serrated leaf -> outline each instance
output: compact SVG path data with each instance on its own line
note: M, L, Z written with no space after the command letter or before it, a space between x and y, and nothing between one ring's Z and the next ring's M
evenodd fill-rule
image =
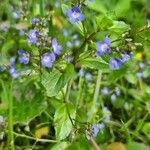
M13 117L14 115L13 121L14 119L14 123L18 123L27 124L34 118L37 116L47 108L46 102L43 100L40 94L36 94L34 98L30 99L21 99L18 101L19 100L14 100L14 113Z
M45 87L47 94L47 96L51 97L57 95L61 89L65 86L68 81L73 77L75 72L74 71L74 67L72 65L68 65L65 70L64 73L62 73L59 71L55 69L54 69L49 73L46 71L43 72L42 77L42 82L41 82L44 87Z
M62 104L56 111L54 117L55 128L56 134L56 139L60 140L64 139L68 136L72 129L72 123L69 117L70 114L71 119L75 119L76 113L75 105L74 107L72 104L66 103L68 104Z
M98 26L100 30L106 30L113 25L113 24L112 20L105 16L103 18L97 17L96 16L96 21Z
M121 34L125 32L130 30L130 25L129 25L122 21L113 21L113 26L112 26L108 29L113 32Z
M110 67L108 67L108 63L103 60L104 59L98 58L86 58L88 59L81 60L80 63L83 67L91 68L92 69L106 70Z

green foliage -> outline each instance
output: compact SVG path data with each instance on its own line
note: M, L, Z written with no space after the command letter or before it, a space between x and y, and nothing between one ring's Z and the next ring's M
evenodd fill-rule
M67 103L69 104L61 104L61 106L59 106L56 110L54 117L55 128L56 134L56 138L59 140L65 139L70 133L73 128L73 124L71 124L75 122L73 121L72 123L72 120L74 120L76 115L76 111L75 107L71 104Z
M47 96L51 97L57 95L62 89L66 84L74 75L75 74L74 69L72 65L68 65L65 69L63 73L62 73L56 69L54 69L49 73L46 71L44 71L41 78L42 78L41 84L42 82L42 84L45 88L47 92Z

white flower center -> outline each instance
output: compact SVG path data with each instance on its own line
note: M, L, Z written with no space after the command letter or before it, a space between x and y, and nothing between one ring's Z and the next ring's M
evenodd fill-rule
M78 18L80 15L81 14L77 12L73 12L72 14L73 18Z
M101 45L101 48L104 53L108 48L108 45L105 43Z

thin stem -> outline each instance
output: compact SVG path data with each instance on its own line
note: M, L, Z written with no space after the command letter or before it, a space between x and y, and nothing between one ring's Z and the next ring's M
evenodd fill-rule
M11 150L14 150L14 142L13 127L13 103L12 88L12 84L14 83L11 83L11 85L8 97L9 99L9 109L8 124L8 128L9 132L8 133L9 145Z
M90 141L93 146L95 150L100 150L100 148L96 142L92 137L90 140Z
M78 108L79 103L82 104L80 103L81 99L82 91L83 87L84 79L85 78L81 77L79 79L78 87L78 91L76 103L76 104Z
M15 133L17 132L12 132L12 134L16 135L16 136L29 139L34 140L37 142L43 142L52 143L56 143L60 141L55 140L44 139L40 139L33 137L23 134Z
M71 78L69 82L68 82L65 96L64 102L67 103L69 100L70 91L71 91L72 80Z
M101 84L102 72L100 69L98 72L96 84L95 90L93 98L93 102L90 115L89 119L90 121L93 117L93 116L95 113L96 112L95 107L97 101L98 95L99 97L100 84Z

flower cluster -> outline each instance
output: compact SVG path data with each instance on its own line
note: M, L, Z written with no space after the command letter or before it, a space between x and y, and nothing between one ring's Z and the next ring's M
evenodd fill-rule
M83 21L84 20L84 16L81 12L80 8L78 7L72 7L71 9L67 11L66 15L72 24L74 24L80 21Z
M110 38L106 37L105 37L104 41L100 42L96 42L96 50L97 48L96 54L97 56L101 56L107 54L109 54L111 52L111 48L110 43L111 43ZM125 53L125 54L122 55L122 58L115 58L111 57L109 61L109 68L112 69L120 69L120 68L122 65L124 63L130 59L130 55L129 55Z

